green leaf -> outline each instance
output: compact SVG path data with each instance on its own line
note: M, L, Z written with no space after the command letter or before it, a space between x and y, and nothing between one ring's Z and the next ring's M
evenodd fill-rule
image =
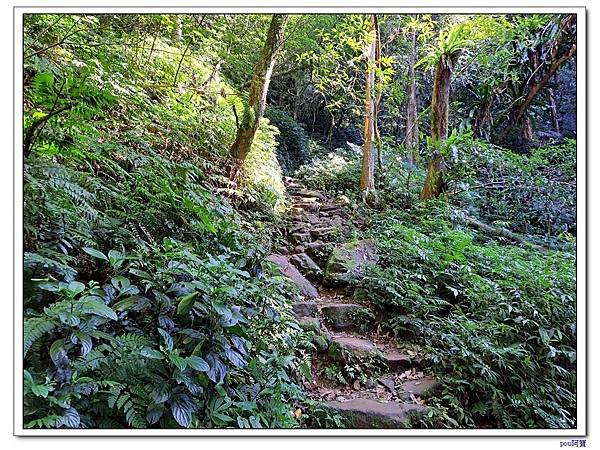
M174 345L173 339L169 333L165 330L161 328L158 328L158 332L160 333L163 338L165 342L165 344L168 350L172 350Z
M193 355L186 358L188 365L192 368L198 371L203 372L208 372L210 368L208 363L202 358L198 356L194 355Z
M225 354L228 359L237 367L244 368L247 364L247 363L240 353L239 353L234 350L230 348L226 348L228 349L225 349Z
M141 349L140 354L143 356L148 358L161 360L165 358L164 357L163 353L158 350L150 348L151 347L145 347Z
M169 358L172 363L180 370L182 371L186 368L187 364L186 359L182 357L178 354L174 352L170 352L169 354Z
M130 309L133 305L137 303L139 297L133 296L132 297L128 297L115 303L112 305L112 309L116 311L124 311Z
M39 397L47 398L48 395L50 391L49 387L45 385L40 385L34 384L31 386L31 390L33 394Z
M85 290L85 286L83 283L76 281L72 281L68 286L68 290L75 295L79 294Z
M191 310L196 298L200 293L197 291L184 296L183 296L180 301L177 308L177 314L183 316L188 315Z
M88 254L96 258L103 260L108 261L108 257L103 253L98 250L88 247L84 247L82 250Z
M171 405L171 410L173 417L179 425L185 428L189 427L191 423L193 410L191 406L188 402L180 401L174 401Z
M146 418L146 419L150 424L154 424L158 422L163 415L164 411L164 406L161 404L150 404L147 409Z
M222 381L227 373L227 367L216 354L209 354L206 359L209 365L209 370L207 373L209 379L218 384Z
M118 320L116 313L109 307L102 302L96 299L96 297L86 297L78 302L83 312L96 315L107 318L113 320Z

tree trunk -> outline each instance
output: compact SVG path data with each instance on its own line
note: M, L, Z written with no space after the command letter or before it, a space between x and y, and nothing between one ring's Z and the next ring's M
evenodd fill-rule
M554 129L556 133L560 133L560 127L558 119L557 108L555 99L554 90L553 89L549 89L549 95L551 111L552 120L553 120Z
M230 177L233 181L238 178L243 168L244 162L251 148L257 130L264 113L268 88L274 65L276 53L283 41L284 29L288 19L288 15L273 14L265 43L255 66L252 80L250 86L248 103L245 108L238 126L236 139L230 149L230 153L233 158L233 163Z
M570 14L561 21L561 29L556 40L551 43L549 63L543 58L541 63L538 53L543 49L538 48L537 53L533 55L532 60L534 64L534 71L525 84L522 100L516 103L509 114L509 120L501 133L501 139L512 129L517 128L526 139L530 139L532 135L531 123L526 113L528 108L538 94L547 84L553 75L554 76L563 63L572 58L576 53L576 42L572 43L562 54L559 54L560 48L563 44L567 44L567 38L572 35L575 28L577 18L575 14Z
M374 122L375 116L375 104L373 92L375 80L376 38L375 26L376 20L375 15L371 15L369 20L370 26L369 31L372 37L372 42L370 42L367 51L367 68L365 88L364 133L364 138L362 164L362 169L360 181L360 187L362 194L364 200L368 203L372 202L375 196L374 175L374 144L375 126Z
M405 144L407 152L407 159L414 165L418 163L419 145L419 132L418 125L417 102L417 89L415 71L417 49L416 38L416 31L414 28L411 35L412 48L409 60L408 76L409 78L406 128L406 135Z
M421 192L420 198L424 200L437 197L441 194L443 187L443 178L444 164L443 157L440 150L441 145L448 139L448 120L449 98L451 74L451 64L447 64L443 56L436 66L431 105L432 118L431 127L431 140L433 148L432 158L429 164L426 178L424 186Z

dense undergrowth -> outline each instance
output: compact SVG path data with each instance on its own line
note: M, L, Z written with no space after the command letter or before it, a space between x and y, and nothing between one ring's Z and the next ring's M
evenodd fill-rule
M401 337L417 340L427 352L428 364L442 381L444 388L438 402L438 416L428 426L540 428L573 427L575 418L576 357L575 257L573 252L550 251L546 253L481 236L461 223L445 205L428 205L408 212L397 210L374 215L369 236L376 238L383 260L361 282L357 295L375 302L386 314L386 327Z
M164 39L147 37L147 52L109 45L120 37L106 29L84 36L99 46L87 47L84 39L25 59L25 129L52 110L66 108L36 130L36 140L24 167L24 287L25 427L297 427L301 419L292 413L303 396L295 382L307 371L306 360L295 346L299 330L288 305L295 294L288 283L263 259L275 236L264 223L276 221L277 207L283 202L281 173L274 154L276 129L263 123L248 163L248 181L243 192L223 176L224 158L236 130L230 102L239 94L213 74L210 56L197 50L178 68L180 53ZM33 48L49 45L78 20L90 20L101 27L97 17L65 17L45 37L42 32L55 18L37 15L28 22L28 36L42 35ZM205 80L202 93L186 86L198 78Z
M542 428L571 428L576 424L576 305L574 224L575 220L575 141L537 148L527 155L519 155L472 139L468 134L451 137L448 146L447 198L439 201L417 202L424 172L395 157L402 150L387 155L387 176L379 191L379 204L373 209L359 207L367 223L355 238L373 238L382 259L357 285L356 297L376 304L385 318L383 326L403 339L418 343L427 355L427 365L442 381L443 391L434 401L435 408L416 425L425 427ZM317 160L314 164L303 168L301 174L309 183L313 177L338 192L353 192L345 171ZM524 235L524 244L468 226L470 216ZM358 160L345 153L346 167L358 167ZM329 159L345 156L331 155Z

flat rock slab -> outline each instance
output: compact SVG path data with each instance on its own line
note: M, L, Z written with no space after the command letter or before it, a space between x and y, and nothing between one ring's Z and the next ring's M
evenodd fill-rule
M357 312L364 308L363 306L357 304L345 303L328 303L320 306L320 311L323 316L333 328L338 328L338 329L351 327L357 325L356 321L357 319Z
M310 230L310 235L314 238L318 238L330 235L334 233L337 229L337 227L324 227L320 228L317 228Z
M284 276L290 280L298 287L300 293L303 297L312 299L318 297L318 291L299 271L294 265L292 265L287 257L280 255L273 255L267 256L267 260L278 266L283 276Z
M440 382L436 379L431 377L427 377L419 379L407 381L401 384L401 390L406 394L412 394L415 396L426 398L434 394L440 390L441 386Z
M322 200L326 197L321 193L317 191L304 189L300 189L302 190L297 191L296 195L303 197L316 197Z
M353 337L345 337L333 336L331 339L331 344L329 348L329 354L335 361L345 361L350 353L352 355L356 358L360 358L370 354L374 354L377 350L374 344L369 340Z
M386 365L390 371L405 371L411 368L415 365L413 361L409 355L403 354L393 350L391 351L384 351L383 356L384 361Z
M346 417L350 420L352 427L357 428L402 428L412 414L421 414L426 408L424 406L415 404L403 404L395 402L382 403L372 399L357 398L346 402L333 401L327 402L327 406Z
M316 212L319 208L319 203L313 202L299 202L292 205L293 210L299 209L303 209L301 210L312 212Z

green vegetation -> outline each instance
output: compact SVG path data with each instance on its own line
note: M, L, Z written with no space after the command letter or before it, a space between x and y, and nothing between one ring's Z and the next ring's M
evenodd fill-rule
M571 428L576 426L576 144L572 113L565 109L575 75L573 61L576 23L571 15L417 15L103 15L30 14L24 18L24 174L23 419L26 428L343 428L351 425L306 388L321 374L328 382L358 391L387 371L381 352L360 357L330 343L323 326L299 322L293 308L302 297L297 286L266 258L273 253L310 254L320 267L299 268L321 291L340 251L371 240L378 256L346 279L342 301L362 304L350 315L354 333L393 337L424 353L421 369L441 381L441 389L426 400L427 413L411 419L410 426L448 428ZM292 212L307 217L327 198L333 206L324 216L306 218L306 229L291 231ZM302 182L306 203L293 200L290 185ZM362 145L367 142L373 157L369 173L362 159ZM361 202L361 179L376 188ZM418 130L413 143L407 141L411 122ZM435 189L422 196L433 176Z

